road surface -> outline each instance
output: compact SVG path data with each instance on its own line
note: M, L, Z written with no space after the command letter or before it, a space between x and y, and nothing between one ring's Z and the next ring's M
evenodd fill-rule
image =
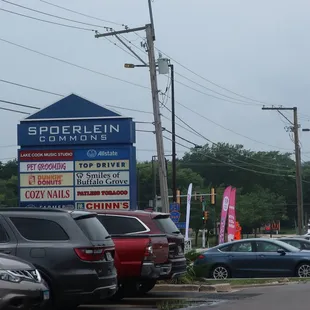
M117 303L107 303L100 305L81 306L78 310L130 310L128 309L142 310L154 309L165 310L187 309L190 305L190 310L260 310L264 309L281 310L310 310L310 283L301 283L299 284L292 284L286 285L255 288L238 290L230 293L211 293L183 292L151 293L142 298L137 298L125 299L121 302Z
M236 298L241 297L240 299L234 299L218 304L211 308L215 310L260 310L264 309L281 310L310 310L310 300L309 296L310 290L310 283L301 283L299 284L290 284L288 285L248 289L234 293ZM210 310L210 307L204 307L199 310L207 309ZM221 296L225 299L225 295ZM248 294L248 297L244 296Z

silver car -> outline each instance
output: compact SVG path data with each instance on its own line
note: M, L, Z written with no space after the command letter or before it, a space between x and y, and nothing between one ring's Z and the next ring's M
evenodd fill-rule
M0 309L7 310L15 310L38 309L44 306L49 299L49 290L42 280L40 274L33 265L21 259L14 256L4 254L0 254Z

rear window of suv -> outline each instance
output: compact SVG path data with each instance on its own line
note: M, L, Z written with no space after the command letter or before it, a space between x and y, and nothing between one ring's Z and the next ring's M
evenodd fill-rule
M96 217L81 217L83 218L79 218L75 219L76 223L88 238L89 240L94 241L98 241L106 239L109 237L109 234L105 228Z
M153 219L160 231L167 234L180 234L180 232L179 230L171 219L170 217L156 217Z

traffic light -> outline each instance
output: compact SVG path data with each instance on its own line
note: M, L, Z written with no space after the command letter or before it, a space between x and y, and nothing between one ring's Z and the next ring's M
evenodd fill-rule
M215 205L216 203L216 195L215 188L212 187L210 191L210 203L211 205Z
M181 193L180 190L177 190L176 193L176 201L180 206L181 204L181 196L180 198Z
M202 220L203 218L203 223L205 224L208 219L209 215L209 212L207 211L203 211Z

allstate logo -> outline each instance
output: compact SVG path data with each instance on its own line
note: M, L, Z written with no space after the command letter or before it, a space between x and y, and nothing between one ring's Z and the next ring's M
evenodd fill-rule
M87 151L87 156L90 158L95 158L97 155L97 151L93 149Z
M229 204L229 198L226 196L225 196L223 204L223 208L225 212L228 210Z

